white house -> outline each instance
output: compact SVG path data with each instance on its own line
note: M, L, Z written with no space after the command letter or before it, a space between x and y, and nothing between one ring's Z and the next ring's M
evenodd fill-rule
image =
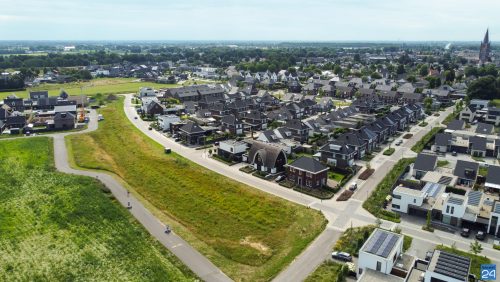
M469 258L464 257L453 254L443 251L435 250L429 263L428 269L426 271L424 277L424 282L442 281L453 282L462 282L469 281L468 277L470 269L471 262Z
M461 226L461 220L465 213L467 204L467 200L466 196L455 194L450 193L448 194L442 194L445 198L443 205L442 214L442 222L448 224L455 226Z
M358 263L358 274L360 275L367 269L371 269L386 274L390 274L398 258L403 252L403 235L380 229L376 228L361 248L359 252Z
M236 155L245 153L248 147L247 148L247 143L240 141L230 140L226 140L228 141L221 141L219 144L219 150L221 150L229 153L233 155Z
M426 196L426 194L422 188L422 190L412 189L402 186L398 186L393 190L392 203L392 209L397 212L408 213L408 209L409 205L412 205L420 207L423 203Z
M141 87L139 92L139 96L140 98L145 97L156 97L156 94L154 89L149 87Z
M175 115L160 115L162 116L158 116L158 122L161 129L165 131L170 130L170 125L173 123L177 123L181 121L180 117L179 117Z

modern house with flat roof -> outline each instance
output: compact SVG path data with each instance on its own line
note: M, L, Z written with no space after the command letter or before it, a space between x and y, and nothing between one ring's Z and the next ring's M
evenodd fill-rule
M358 275L361 275L367 269L371 269L386 274L390 274L399 257L403 252L403 235L376 228L361 248L359 252L358 267Z
M431 259L427 270L424 277L424 282L444 281L449 282L465 282L469 281L469 275L471 263L470 259L465 257L460 256L443 251L435 250Z

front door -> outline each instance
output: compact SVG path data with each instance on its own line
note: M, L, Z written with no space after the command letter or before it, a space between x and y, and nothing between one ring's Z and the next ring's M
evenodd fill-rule
M302 186L302 178L300 177L299 176L297 182L299 186Z

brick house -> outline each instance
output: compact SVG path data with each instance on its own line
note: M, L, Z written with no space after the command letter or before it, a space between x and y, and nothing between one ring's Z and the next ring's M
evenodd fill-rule
M314 188L319 188L325 185L327 181L328 175L328 168L315 159L307 157L300 157L300 158L287 165L286 164L287 179L292 182L299 186L303 187Z

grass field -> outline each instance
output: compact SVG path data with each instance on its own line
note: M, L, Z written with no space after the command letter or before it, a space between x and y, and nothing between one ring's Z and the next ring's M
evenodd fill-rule
M82 168L106 170L114 173L121 178L132 191L142 198L158 212L157 216L172 224L176 232L198 249L232 278L238 281L268 281L293 260L324 228L326 221L319 212L280 199L208 170L174 153L165 155L161 146L144 135L128 121L123 110L123 99L101 109L107 120L100 123L100 129L88 134L77 136L70 136L68 140L76 164Z
M101 184L91 178L58 173L53 169L53 155L51 139L41 137L29 139L5 140L0 142L0 255L0 281L7 281L197 281L195 275L154 239L110 195Z
M29 91L33 91L48 90L51 96L59 95L61 89L63 89L70 95L78 95L82 94L91 96L98 93L107 94L137 93L141 87L149 86L157 89L162 88L181 87L177 84L161 84L150 82L138 82L137 79L129 78L99 78L101 79L96 79L86 82L77 82L61 84L43 84L37 87L29 88L24 91L4 92L0 92L0 99L2 99L13 93L22 98L28 97Z

